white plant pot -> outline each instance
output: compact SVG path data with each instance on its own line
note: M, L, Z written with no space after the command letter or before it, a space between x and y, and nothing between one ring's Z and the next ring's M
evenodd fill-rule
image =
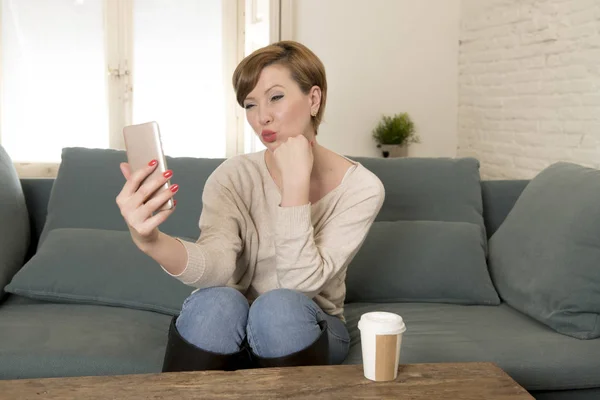
M406 157L408 154L408 147L405 145L384 144L379 146L382 150L382 154L384 158L388 158Z

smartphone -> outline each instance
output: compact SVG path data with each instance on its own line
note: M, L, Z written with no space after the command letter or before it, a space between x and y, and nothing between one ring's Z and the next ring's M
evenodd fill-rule
M159 163L154 170L146 179L152 179L161 175L167 171L167 165L163 150L159 127L157 122L153 121L145 123L127 126L123 127L123 133L128 162L132 173L142 168L147 167L149 162L154 159ZM159 211L172 209L174 206L172 197L166 203L159 208ZM171 181L168 181L158 189L156 193L164 189L168 189Z

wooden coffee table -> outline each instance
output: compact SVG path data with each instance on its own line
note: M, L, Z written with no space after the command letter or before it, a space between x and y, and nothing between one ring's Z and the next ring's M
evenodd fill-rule
M130 399L282 399L286 398L303 399L435 399L440 398L460 400L475 399L501 400L534 399L526 391L498 367L490 363L443 363L439 364L413 364L400 366L398 379L388 382L372 382L363 377L362 365L296 367L246 370L231 372L211 371L111 376L10 380L0 381L0 399Z

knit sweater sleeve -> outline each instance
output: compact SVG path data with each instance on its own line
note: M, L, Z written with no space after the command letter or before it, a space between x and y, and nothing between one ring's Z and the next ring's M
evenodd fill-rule
M277 274L280 287L299 291L312 298L316 295L333 279L340 275L359 249L382 205L385 196L384 187L377 179L373 184L366 187L358 186L347 191L336 205L330 219L325 222L319 232L315 232L311 220L311 205L278 208L275 241L277 265Z
M177 275L170 274L185 284L198 288L202 288L214 286L223 286L231 279L233 275L242 272L235 269L243 268L242 263L237 263L238 256L242 250L243 244L241 236L245 222L238 205L239 199L226 187L218 182L216 177L212 176L207 180L202 197L203 206L199 221L200 237L196 242L190 242L177 237L187 251L187 263L183 272Z

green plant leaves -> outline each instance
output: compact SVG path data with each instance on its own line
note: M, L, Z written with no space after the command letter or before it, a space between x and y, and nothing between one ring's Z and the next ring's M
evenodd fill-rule
M415 132L414 124L410 117L407 113L400 113L393 116L388 116L384 115L381 120L373 131L373 138L380 144L391 144L402 145L410 143L418 143L419 139Z

